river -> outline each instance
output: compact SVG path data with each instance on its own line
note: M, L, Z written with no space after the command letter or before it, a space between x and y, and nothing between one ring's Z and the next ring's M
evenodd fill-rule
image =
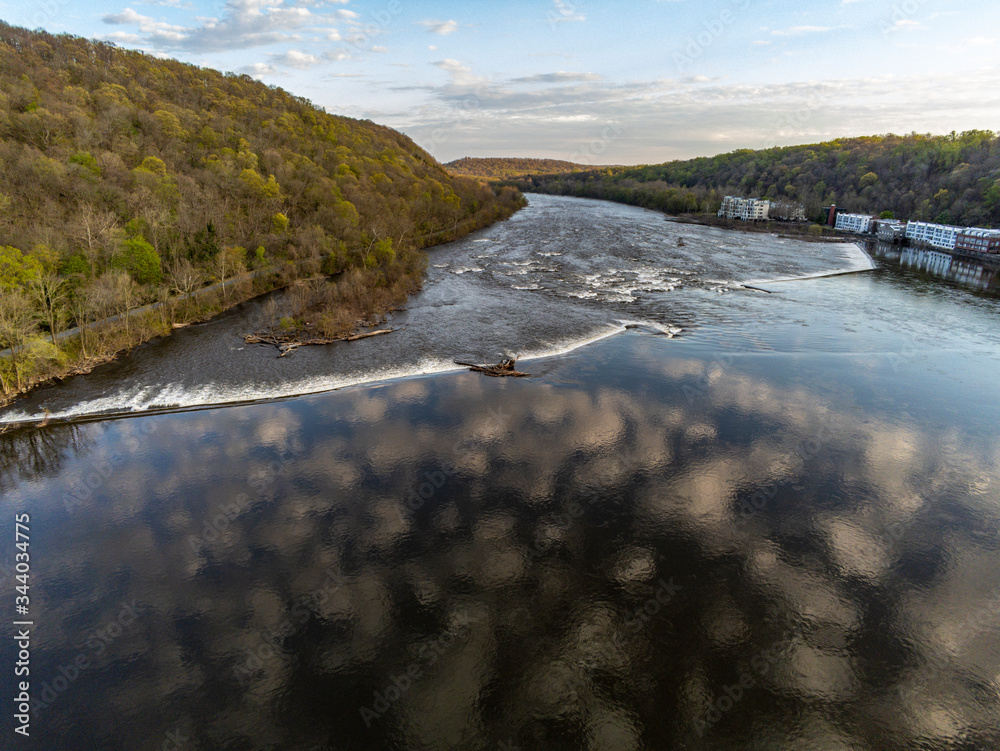
M995 395L1000 352L999 299L867 256L855 245L813 244L674 223L655 213L596 201L532 195L530 206L510 220L432 252L428 283L395 318L397 334L285 356L241 342L262 314L259 300L140 349L127 358L16 403L0 420L52 422L0 434L0 503L12 531L15 512L31 516L32 737L38 748L67 749L748 749L986 749L1000 746L1000 405ZM455 370L453 359L493 360L517 354L531 379L497 380ZM2 561L5 597L15 601L13 531ZM15 697L14 672L5 668L0 690Z

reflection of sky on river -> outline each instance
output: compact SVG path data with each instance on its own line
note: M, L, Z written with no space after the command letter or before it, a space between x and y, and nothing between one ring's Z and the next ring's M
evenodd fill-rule
M180 727L194 749L495 748L508 741L523 749L737 748L854 749L996 747L1000 706L1000 539L998 405L975 400L996 360L973 352L961 377L943 356L824 355L718 354L697 344L631 334L546 363L544 377L524 382L500 382L463 373L277 403L35 431L7 443L7 461L44 437L63 454L4 486L4 509L33 508L37 681L52 677L86 647L87 637L134 598L142 615L36 721L39 742L54 748L159 748L168 732ZM360 713L413 665L418 675L368 728ZM106 465L114 468L89 497L78 484Z

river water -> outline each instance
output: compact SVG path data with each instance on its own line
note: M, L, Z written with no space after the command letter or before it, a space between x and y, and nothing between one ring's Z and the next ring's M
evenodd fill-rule
M1 552L5 595L14 606L13 514L31 513L32 741L44 749L990 749L1000 746L1000 407L995 395L1000 351L999 300L882 260L876 268L856 246L817 244L676 224L655 213L594 201L532 196L530 206L507 222L432 252L428 285L393 322L406 328L393 335L276 358L273 350L244 347L241 337L261 314L253 303L15 405L4 420L54 419L0 435L0 492L12 539ZM493 360L516 353L533 379L497 380L450 370L452 359ZM4 668L0 691L15 697L14 671ZM5 667L17 658L7 638Z

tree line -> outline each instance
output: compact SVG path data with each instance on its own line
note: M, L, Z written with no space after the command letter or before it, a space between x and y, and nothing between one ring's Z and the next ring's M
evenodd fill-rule
M457 176L481 178L493 180L504 179L534 175L563 174L590 170L591 167L566 161L550 159L522 158L475 158L465 157L445 164L444 167L452 174Z
M887 211L898 218L980 227L1000 227L1000 138L992 131L974 130L946 135L909 134L846 138L816 144L758 150L740 150L716 156L631 167L609 167L562 175L535 174L509 183L528 191L607 199L674 213L715 213L726 194L802 203L810 218L818 217L823 206L834 204L846 211L879 215Z
M375 123L330 115L307 100L243 75L223 73L71 36L29 31L0 23L0 348L13 352L0 360L0 386L8 396L41 377L75 367L162 332L179 317L205 315L245 297L304 277L362 269L365 285L398 285L400 275L422 276L421 248L449 240L508 215L523 204L518 191L453 176L404 135ZM212 302L193 302L188 295L210 284L247 278L253 271L255 284L234 292L226 285ZM165 311L139 320L124 313L157 300ZM63 341L58 334L71 326L84 326L84 336Z

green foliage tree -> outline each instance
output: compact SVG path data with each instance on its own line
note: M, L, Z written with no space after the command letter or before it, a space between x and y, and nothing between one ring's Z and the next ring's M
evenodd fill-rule
M124 242L122 251L114 260L112 267L128 272L135 281L142 285L158 284L162 279L161 259L151 244L141 236L130 238Z

